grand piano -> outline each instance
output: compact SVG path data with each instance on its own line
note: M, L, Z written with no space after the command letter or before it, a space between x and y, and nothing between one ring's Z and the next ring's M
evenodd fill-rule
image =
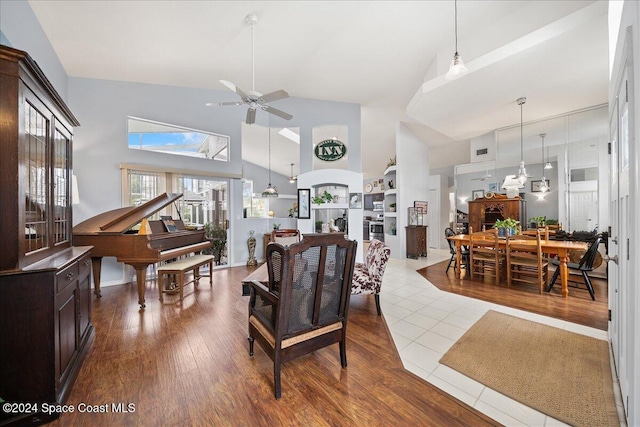
M211 242L205 238L204 230L187 230L181 220L173 220L177 230L169 232L161 220L147 221L149 217L180 198L183 194L168 193L163 194L137 207L125 207L102 213L76 225L72 230L74 246L94 246L91 252L94 283L94 293L100 298L100 277L102 256L115 256L117 261L133 266L136 272L140 308L145 308L145 293L146 269L151 264L175 258L192 253L199 252L212 246ZM132 230L137 224L141 224L139 231Z

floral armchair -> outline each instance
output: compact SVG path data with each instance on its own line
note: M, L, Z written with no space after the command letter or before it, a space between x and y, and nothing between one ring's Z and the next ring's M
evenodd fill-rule
M378 315L381 315L379 294L381 289L383 275L390 256L390 248L386 246L380 240L372 239L364 263L356 263L354 270L351 294L374 294L377 312Z

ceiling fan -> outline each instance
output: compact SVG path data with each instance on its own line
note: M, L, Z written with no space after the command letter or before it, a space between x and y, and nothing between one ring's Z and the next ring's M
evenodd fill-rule
M258 16L252 13L245 17L245 22L251 25L252 43L252 91L244 91L237 87L234 83L224 80L220 80L220 82L239 95L242 101L211 103L207 103L206 106L217 106L238 105L247 104L249 107L246 118L246 124L251 124L255 123L256 110L259 108L269 113L273 114L286 120L290 120L293 116L285 112L272 107L267 103L289 97L288 93L283 90L276 91L263 95L255 90L255 68L254 64L255 60L254 51L254 28L258 21Z

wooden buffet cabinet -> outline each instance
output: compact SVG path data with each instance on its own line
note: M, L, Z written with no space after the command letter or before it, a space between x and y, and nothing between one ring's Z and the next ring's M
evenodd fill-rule
M495 198L479 198L468 202L469 209L468 220L469 227L472 228L473 232L482 231L483 226L487 229L492 228L496 221L511 218L518 220L521 225L526 225L526 201L520 198L512 199L493 197Z
M59 414L44 414L43 404L62 404L66 400L94 334L91 322L90 273L90 246L72 247L72 222L71 196L72 158L72 129L79 123L31 57L25 52L0 45L0 140L2 152L0 156L0 198L2 255L0 262L0 397L8 403L38 404L37 411L0 411L0 425L38 425L57 418Z

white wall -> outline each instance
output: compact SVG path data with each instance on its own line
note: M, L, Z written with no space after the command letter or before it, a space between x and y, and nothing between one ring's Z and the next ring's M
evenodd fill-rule
M406 257L406 233L405 228L408 222L407 213L408 207L413 207L414 201L428 201L429 183L429 148L421 141L402 123L398 123L396 129L396 146L397 168L396 174L397 186L397 236L385 237L385 242L391 249L391 257L402 259Z
M0 1L0 27L2 35L0 42L11 47L28 52L37 63L62 98L67 101L67 75L57 56L27 1Z

